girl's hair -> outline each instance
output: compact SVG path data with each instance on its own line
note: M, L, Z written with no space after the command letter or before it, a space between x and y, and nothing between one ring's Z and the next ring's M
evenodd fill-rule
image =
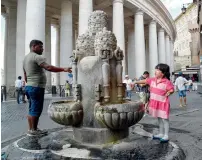
M168 78L166 79L170 80L170 68L167 64L163 64L162 63L158 64L155 68L155 69L159 69L164 75L164 78Z

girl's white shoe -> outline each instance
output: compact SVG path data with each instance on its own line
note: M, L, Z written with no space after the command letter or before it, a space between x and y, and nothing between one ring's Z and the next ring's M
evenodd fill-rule
M162 134L156 134L158 135L154 135L153 138L154 139L161 139L165 136Z
M169 139L168 135L164 135L160 140L161 143L166 143L170 140Z

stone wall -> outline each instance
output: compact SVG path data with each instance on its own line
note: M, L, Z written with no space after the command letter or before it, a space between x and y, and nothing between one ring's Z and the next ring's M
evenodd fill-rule
M182 67L191 66L191 56L175 56L174 59L174 70L178 70L182 68Z

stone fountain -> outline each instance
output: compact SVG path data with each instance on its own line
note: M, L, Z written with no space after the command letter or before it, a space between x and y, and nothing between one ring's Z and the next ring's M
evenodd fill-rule
M124 99L125 95L125 86L122 82L122 68L123 52L117 45L117 41L115 36L111 31L107 30L107 15L102 11L96 11L91 14L88 23L88 31L84 34L78 37L76 45L76 50L73 51L73 63L72 67L73 77L74 101L65 101L52 103L49 108L48 112L51 118L56 122L63 125L69 125L73 126L74 138L75 140L83 143L96 144L100 145L117 141L128 136L128 128L140 121L144 113L144 107L142 103L135 101L137 102L128 101Z
M88 22L88 31L84 34L78 37L76 45L76 50L73 51L73 61L72 65L74 98L73 100L58 100L51 103L48 109L48 113L51 119L57 123L65 126L65 128L50 130L47 136L39 137L34 137L24 136L11 143L7 148L2 150L11 159L37 159L43 160L50 159L56 160L67 159L114 159L118 160L133 159L150 160L175 159L184 160L185 157L183 152L178 146L173 143L161 144L157 141L151 140L153 129L147 125L146 130L144 130L142 125L137 124L142 118L144 114L144 107L142 103L137 101L129 101L125 100L125 86L122 82L122 67L123 51L117 45L117 41L115 36L111 31L107 30L107 15L102 11L94 11L91 15Z

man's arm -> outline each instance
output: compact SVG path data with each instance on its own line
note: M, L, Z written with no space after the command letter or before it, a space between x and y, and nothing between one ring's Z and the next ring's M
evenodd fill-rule
M48 71L53 72L71 72L71 68L63 68L57 67L50 65L45 62L41 64L40 63L40 67L41 67Z
M185 83L184 84L190 83L186 80L186 79L185 77L184 79Z
M25 71L23 67L24 74L24 78L26 83L27 83L27 76Z
M147 86L147 84L138 84L142 87Z
M176 79L174 85L177 86L178 84L178 79Z
M146 84L146 79L143 80L137 81L136 80L135 84Z

